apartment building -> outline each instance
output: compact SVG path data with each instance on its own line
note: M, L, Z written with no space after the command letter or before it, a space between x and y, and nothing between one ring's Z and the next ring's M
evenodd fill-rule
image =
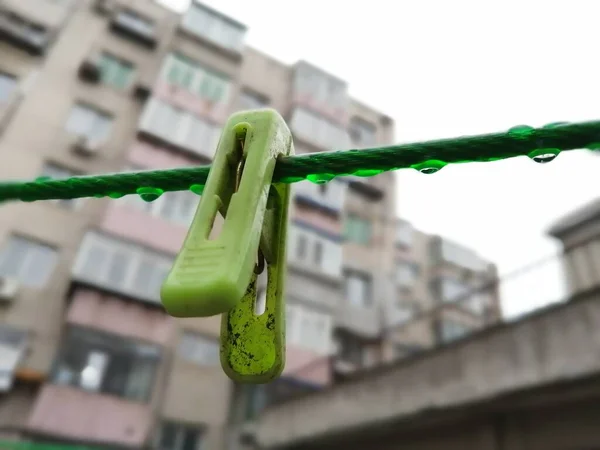
M496 266L469 248L443 237L424 233L405 220L398 220L396 225L395 252L394 293L389 297L394 300L389 304L382 335L385 343L382 349L387 360L401 358L456 340L501 319L500 297L497 282L498 276Z
M331 371L332 355L350 350L354 341L369 347L370 355L358 367L375 364L384 357L382 336L384 309L396 296L389 279L395 268L395 185L392 173L371 178L345 177L322 184L306 182L295 185L289 236L287 295L288 348L286 370L281 378L268 386L235 386L222 372L218 358L219 317L173 320L159 306L158 289L180 247L200 197L193 191L161 194L147 187L146 195L69 201L4 204L0 210L0 432L2 436L49 442L99 443L116 448L151 447L172 450L235 448L253 436L248 421L261 410L261 405L332 384L337 370ZM196 2L181 16L149 0L4 0L0 8L0 175L1 179L23 179L209 164L223 123L232 111L270 105L282 113L293 131L297 153L386 144L394 139L391 119L349 97L346 82L305 62L287 66L245 45L246 26Z
M560 218L550 227L548 234L561 242L564 255L561 261L568 297L585 292L596 287L600 284L600 199L596 199L577 208Z

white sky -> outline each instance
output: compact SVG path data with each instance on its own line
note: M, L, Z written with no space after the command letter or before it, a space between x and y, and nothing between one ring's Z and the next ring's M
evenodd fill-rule
M247 43L285 62L305 59L348 81L351 95L389 114L396 122L396 141L405 142L502 131L519 124L537 126L556 121L600 120L600 90L597 16L600 12L600 2L544 0L437 0L377 0L351 2L316 0L291 1L273 0L203 0L207 4L245 23L249 28ZM481 255L496 262L504 274L559 249L543 232L556 217L596 197L600 189L593 177L600 175L600 156L578 151L561 154L554 162L543 166L524 158L494 163L448 166L436 175L424 175L414 171L398 171L399 187L398 213L424 231L441 234L476 249ZM557 268L547 268L536 276L523 277L519 289L504 293L503 305L506 315L513 316L560 297ZM190 0L162 0L175 8L184 9Z

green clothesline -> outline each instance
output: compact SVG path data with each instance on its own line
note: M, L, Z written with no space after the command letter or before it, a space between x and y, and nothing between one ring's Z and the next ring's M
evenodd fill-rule
M435 173L447 164L471 162L490 162L520 156L528 156L536 162L543 163L551 161L562 151L586 148L593 150L600 150L600 121L573 123L555 122L538 129L522 125L511 128L507 132L366 149L317 153L281 158L276 165L273 182L290 183L307 180L317 183L323 183L340 176L370 177L387 171L408 168L413 168L425 173ZM28 202L40 200L69 199L88 197L101 197L119 198L125 195L138 194L147 201L154 200L164 192L189 190L201 195L211 166L172 169L74 177L63 179L39 178L33 181L0 183L0 201L20 200Z

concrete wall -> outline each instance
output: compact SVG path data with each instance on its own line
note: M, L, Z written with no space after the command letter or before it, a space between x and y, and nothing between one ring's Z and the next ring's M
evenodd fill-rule
M265 447L273 447L313 436L348 432L352 428L384 420L407 418L434 409L449 408L474 402L479 402L504 394L568 379L589 376L600 372L600 361L596 356L600 348L600 293L597 289L578 299L547 309L513 324L500 325L474 335L470 338L374 372L363 378L348 382L316 395L310 395L266 411L259 423L259 439Z

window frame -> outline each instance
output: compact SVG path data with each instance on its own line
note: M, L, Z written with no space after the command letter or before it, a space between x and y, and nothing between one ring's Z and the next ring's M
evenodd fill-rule
M342 274L343 256L343 249L341 243L325 237L321 235L317 232L307 227L300 226L296 223L291 223L288 232L288 247L295 250L287 253L288 261L306 268L315 269L328 276L333 277L340 277ZM316 268L315 263L315 251L318 241L322 247L321 262ZM301 240L306 242L305 251L301 256L298 252L298 244Z
M377 127L372 123L358 116L353 116L349 122L349 133L352 143L361 147L369 147L377 145ZM371 134L371 139L364 139L365 134ZM356 138L354 137L357 133L360 137Z
M327 150L337 150L347 148L351 146L350 138L347 129L340 125L338 125L324 117L303 107L295 107L289 124L294 136L315 146Z
M59 249L55 246L48 244L34 238L28 237L18 233L12 233L7 235L0 247L0 271L5 263L13 267L17 264L10 264L10 260L4 259L9 257L4 253L9 251L10 243L18 243L27 245L26 251L22 248L19 252L19 256L24 255L23 260L20 264L19 270L14 274L7 273L3 274L0 273L0 277L14 278L25 286L38 289L43 287L48 284L58 264L60 256ZM24 272L31 271L31 267L35 267L35 263L40 261L39 254L40 251L46 251L50 259L44 275L34 282L26 280ZM39 273L39 267L38 269L31 272Z
M193 2L181 19L181 26L189 32L201 38L206 39L217 44L225 49L239 53L243 50L246 31L244 27L226 18L199 4Z
M348 212L344 220L344 237L351 242L361 245L370 245L373 239L373 222L353 212Z
M184 442L183 435L191 431L197 434L196 445L194 450L201 450L203 446L203 442L206 432L206 426L203 424L195 425L183 423L171 420L162 420L156 436L156 440L155 441L157 450L185 450L182 443ZM165 434L164 429L167 426L174 427L175 435L173 446L163 446L162 440Z
M183 329L177 345L177 355L181 360L199 367L217 367L220 363L220 349L218 339L213 339L201 333L187 329ZM201 343L202 345L209 344L202 349L204 350L208 349L208 346L211 346L210 351L214 351L214 360L210 361L206 360L202 362L189 356L183 354L190 349L182 350L187 342L189 344L194 344ZM195 352L198 352L198 349L194 349ZM191 340L185 341L186 338Z
M346 270L344 274L344 295L348 303L351 306L359 308L370 309L375 306L374 291L373 278L371 274L367 272L363 272L355 270ZM350 290L349 281L352 279L360 280L364 283L362 288L367 294L359 301L355 301L352 295L349 294Z
M148 133L158 137L163 140L178 146L196 155L206 158L213 158L221 132L221 127L209 120L197 116L189 111L183 110L153 96L147 103L139 119L139 128ZM192 125L196 127L203 126L206 138L201 141L196 139L196 136L191 134ZM171 123L167 126L167 117ZM193 136L193 143L189 142Z
M332 343L333 317L329 314L306 306L299 303L286 303L286 339L288 344L323 355L327 355L331 353ZM322 329L319 332L315 333L317 327ZM305 327L308 323L308 329Z
M171 85L187 91L201 99L219 105L225 106L229 104L233 87L233 83L230 76L216 70L212 69L201 63L179 52L171 52L166 57L160 72L161 79ZM185 74L184 78L189 80L185 83L171 79L171 73L178 67ZM221 93L217 98L207 92L214 94L215 90Z
M140 245L134 242L116 238L107 234L93 230L87 232L81 242L72 270L74 277L109 290L118 292L155 304L160 303L160 285L164 279L159 279L156 275L157 271L162 272L166 278L172 266L174 258L165 254ZM115 255L125 255L129 261L123 269L122 278L118 283L110 279L111 269L114 265ZM90 252L99 249L103 254L103 261L94 264L94 270L88 273L85 267L91 257ZM152 268L152 278L156 284L137 283L141 274L148 273L147 268L143 266L148 263Z
M101 144L105 142L109 139L114 127L114 116L107 112L86 102L80 101L76 101L71 105L64 123L64 128L67 133L82 138L84 138L93 143ZM92 120L86 125L84 130L70 129L69 124L73 119L75 110L79 110L81 114L88 115ZM99 136L95 133L90 133L90 130L97 129L97 125L99 121L102 122L105 127L104 133Z
M118 90L126 90L131 87L134 81L136 69L133 63L109 51L104 50L99 54L100 81L105 85ZM125 77L122 83L118 83L115 81L121 77ZM102 67L109 67L109 73L107 74L107 69ZM117 77L117 72L121 72Z
M162 358L162 351L158 345L101 331L74 325L70 325L61 341L58 353L50 373L50 379L53 384L67 386L100 395L109 395L128 401L143 403L148 403L152 397ZM62 379L69 371L75 376L73 366L89 364L89 357L93 354L101 354L105 356L105 363L95 388L82 386L81 374L87 365L79 373L80 378ZM139 396L127 394L128 384L135 379L139 379L139 375L135 370L147 363L151 363L151 373L144 393ZM115 393L115 385L111 386L110 378L114 378L119 371L114 372L119 360L127 360L130 364L127 371L127 380L123 382L121 393ZM77 361L75 365L72 359L74 356ZM88 363L83 363L84 358Z

